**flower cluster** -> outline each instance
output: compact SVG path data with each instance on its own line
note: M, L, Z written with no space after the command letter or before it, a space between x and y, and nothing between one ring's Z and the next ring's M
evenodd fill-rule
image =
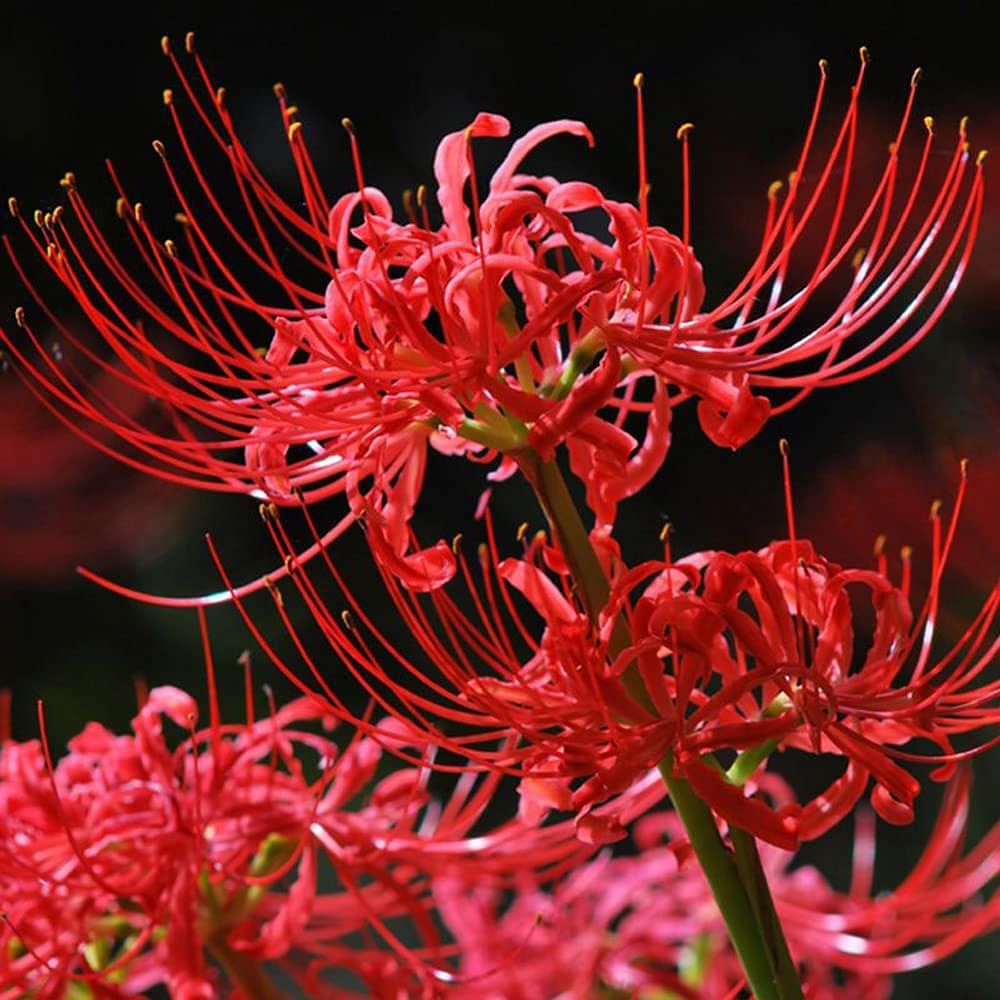
M592 807L619 795L671 754L674 769L725 820L785 849L821 836L850 813L873 779L872 804L882 819L897 824L910 823L920 784L899 762L934 763L933 778L947 780L958 763L995 746L1000 712L1000 684L993 671L1000 650L998 582L976 617L950 648L936 652L935 631L947 558L955 537L967 482L964 465L952 517L942 526L939 503L932 508L932 567L928 595L915 611L912 606L910 552L904 551L901 581L892 580L884 551L873 568L845 568L820 556L809 542L798 538L789 508L790 537L752 553L703 552L672 561L667 544L664 558L629 568L603 532L592 535L613 583L596 624L573 595L573 578L559 552L540 533L525 543L523 558L498 559L493 534L480 551L480 582L455 546L471 601L460 602L443 587L422 599L383 567L385 590L425 657L417 663L388 639L354 598L332 559L324 559L351 610L336 617L318 597L317 575L297 562L275 511L264 511L276 543L292 570L291 579L346 671L378 697L384 710L407 720L407 728L491 768L519 776L522 817L540 819L552 808L574 812L584 839L619 839L626 834L621 823L593 824ZM789 749L841 757L844 775L808 803L774 809L742 788L749 776L773 751ZM300 673L268 645L242 600L236 602L252 630L285 674L295 680ZM356 724L336 690L323 681L311 694L327 699L332 711ZM273 595L314 677L318 673L275 589ZM710 755L737 754L727 773ZM497 746L496 732L516 734L516 742ZM937 747L931 754L906 747L925 741ZM867 649L856 639L872 628Z
M222 726L215 712L208 728L197 728L197 709L191 696L174 687L152 689L128 736L116 736L93 722L69 742L69 753L53 766L46 741L5 742L0 760L0 892L5 917L0 933L0 996L63 997L74 983L108 997L140 995L157 983L166 983L174 997L192 1000L219 995L211 959L239 980L242 969L255 963L275 963L314 996L310 983L322 968L348 968L361 980L393 963L398 976L413 981L444 962L440 936L431 921L428 892L435 876L470 866L501 880L512 868L525 871L525 830L511 822L472 842L467 836L494 793L494 782L463 781L442 804L429 793L427 767L406 767L379 775L383 752L375 740L357 735L338 747L331 717L307 698L293 701L260 719ZM531 859L538 872L554 871L580 853L564 825L530 837ZM426 942L418 964L391 925L402 918ZM384 947L351 945L351 936L375 929ZM379 727L383 741L405 746L390 719ZM169 742L163 721L176 723L185 738ZM320 885L333 876L339 889Z
M615 857L603 853L547 889L525 877L513 898L484 879L468 882L442 878L434 887L442 914L459 942L464 982L452 995L463 998L546 1000L553 998L632 997L648 1000L666 995L692 1000L739 996L745 981L703 876L690 859L676 815L668 813L647 816L634 827L636 855ZM845 893L835 891L820 872L811 866L790 867L791 855L774 847L763 850L762 858L791 947L803 971L803 988L811 1000L888 999L893 973L918 969L951 953L975 935L1000 926L1000 898L995 893L980 904L976 897L998 875L997 829L962 857L962 837L969 796L968 774L961 773L948 787L936 827L911 876L890 892L872 896L875 830L869 814L859 813L851 888ZM789 803L790 789L772 774L764 780L770 795Z
M965 270L983 211L983 155L971 158L964 122L940 172L931 165L936 126L927 118L919 156L903 167L917 73L880 175L859 199L853 175L866 51L830 149L819 154L826 62L789 186L771 185L759 251L736 285L711 306L690 232L689 124L678 129L683 171L681 236L650 223L642 76L635 77L639 188L636 204L612 200L591 183L530 174L524 164L539 144L563 135L595 141L582 121L545 122L516 139L483 190L476 175L474 139L508 137L508 120L488 112L441 140L434 162L436 209L421 187L396 216L388 198L365 181L357 129L345 118L356 188L328 200L284 87L274 87L301 188L293 204L279 196L249 156L189 34L184 57L162 42L190 111L164 92L177 146L153 142L178 205L179 241L161 239L111 171L139 274L115 252L70 173L62 180L67 204L29 219L9 203L30 245L77 304L98 345L50 311L23 256L4 240L31 297L94 377L50 357L30 309L16 310L18 331L0 334L15 369L39 401L108 453L173 483L253 496L282 563L278 572L238 587L210 540L223 588L211 596L170 599L109 587L159 604L198 606L209 676L210 724L199 730L192 697L170 686L152 691L125 737L91 722L54 764L40 711L41 742L0 741L0 997L126 997L162 983L181 1000L219 996L223 972L234 1000L274 1000L287 981L311 997L736 997L745 984L761 1000L888 996L890 975L931 962L1000 924L995 894L971 909L997 876L999 825L963 857L969 782L963 763L997 744L1000 584L946 650L936 638L943 581L967 487L966 462L949 521L933 506L928 594L915 603L908 549L897 580L880 546L873 568L844 568L797 533L786 442L782 442L788 536L757 550L672 555L669 529L641 563L625 559L615 533L620 503L650 483L670 450L672 409L694 399L701 429L716 444L736 449L817 388L843 385L882 370L917 344L943 313ZM502 556L485 491L476 510L486 529L473 566L460 537L422 546L412 525L431 450L490 466L490 482L520 475L534 492L548 529L519 531L520 553ZM299 690L295 700L236 726L221 724L203 605L231 601L274 666ZM910 824L921 785L904 765L923 762L946 787L940 820L915 871L888 897L871 897L874 826L861 797L889 824ZM846 895L788 854L857 813L855 881ZM332 543L353 522L361 525L403 640L356 594ZM821 793L797 798L767 765L787 752L840 758L842 773ZM244 208L236 221L195 151L195 128L217 146ZM266 588L300 663L283 654L259 623L253 603ZM294 590L323 641L318 656L284 601ZM313 505L336 495L347 501L342 520L321 527ZM637 855L587 858L594 847L626 840L633 825ZM310 540L300 552L280 507L299 510ZM560 463L575 475L588 509L581 517ZM506 789L517 791L516 816L503 813Z

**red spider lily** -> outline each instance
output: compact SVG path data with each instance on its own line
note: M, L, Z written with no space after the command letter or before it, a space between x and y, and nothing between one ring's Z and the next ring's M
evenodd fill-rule
M340 749L328 733L333 720L311 699L299 699L257 721L222 726L213 696L211 726L195 731L195 701L176 688L155 688L133 723L133 736L115 736L93 722L71 741L68 754L53 768L46 741L3 742L0 760L0 890L5 921L0 929L0 997L62 997L71 982L86 984L100 997L134 996L163 981L178 999L218 996L206 951L224 967L275 962L299 978L317 963L354 968L363 979L393 964L434 991L434 964L442 965L440 939L428 913L427 895L433 874L459 871L467 863L497 876L535 864L555 870L581 855L568 824L542 831L508 823L472 840L467 836L495 792L496 779L461 778L445 802L434 801L427 788L428 767L407 768L376 778L382 751L373 739L357 736ZM394 924L405 920L424 943L419 956L398 937ZM191 735L171 748L163 734L164 715ZM378 728L382 742L403 747L397 726L388 722ZM380 937L382 946L349 947L351 934ZM316 882L325 868L332 871L338 889L320 892Z
M651 998L668 994L690 1000L739 996L744 978L699 867L688 863L676 814L664 813L646 817L636 825L637 856L613 857L603 854L547 888L526 877L513 901L489 880L439 879L434 886L439 908L459 947L462 980L451 995L462 998L541 1000L612 996ZM939 962L975 936L1000 927L1000 896L980 897L1000 871L1000 825L963 856L963 841L968 811L968 776L963 773L949 785L933 835L910 875L893 891L871 897L875 826L866 813L859 816L852 887L846 893L836 892L814 867L789 868L795 856L767 845L761 855L791 948L801 970L804 995L812 1000L889 997L892 975ZM788 804L791 793L775 775L764 776L769 795Z
M999 651L1000 584L952 648L932 657L942 580L967 485L964 470L951 521L943 528L938 504L932 510L932 563L929 593L916 614L911 609L909 555L899 585L890 580L884 555L875 569L845 569L817 555L811 544L796 537L786 451L785 464L790 538L757 552L696 554L675 562L654 560L627 570L605 531L593 533L612 580L612 595L596 627L577 601L563 559L538 536L527 545L524 559L499 560L491 530L479 553L484 579L478 584L456 544L469 595L466 608L442 589L423 599L400 584L385 558L377 558L388 595L425 658L419 661L390 642L352 594L327 553L323 557L350 610L333 615L312 574L297 559L275 510L263 509L275 543L288 563L296 588L345 670L387 714L479 766L503 770L520 778L524 818L538 819L552 808L575 811L585 839L611 839L625 835L610 802L593 830L593 806L620 795L672 753L675 771L725 820L785 848L820 835L848 815L873 778L872 805L887 822L909 823L920 785L899 762L936 763L935 779L948 778L957 763L996 744L987 734L1000 718L1000 684L989 669ZM745 792L743 769L779 747L842 756L845 774L805 807L774 808ZM281 669L343 718L354 720L340 695L342 681L326 676L296 631L276 589L275 604L310 672L308 684L267 644L242 601L238 603L247 623ZM854 599L868 592L875 629L868 650L856 649ZM748 753L728 776L705 758L719 751ZM544 628L525 623L518 594L538 613ZM632 636L624 647L615 640L622 613ZM937 746L930 755L906 747L922 740ZM634 671L644 684L647 700L636 698Z
M996 625L1000 603L1000 583L996 584L977 616L948 651L932 657L942 578L966 490L965 465L952 519L943 530L938 503L932 509L932 567L928 595L916 615L911 609L909 553L904 552L903 579L898 587L889 577L884 553L874 570L845 569L819 556L810 543L796 539L786 449L783 448L790 540L769 545L758 553L716 554L704 559L703 571L679 582L657 580L636 603L631 619L634 644L627 654L637 658L644 678L655 678L667 665L668 690L658 703L665 717L677 720L676 765L704 800L731 822L778 844L819 836L850 813L873 777L872 805L884 820L901 825L910 822L920 785L898 761L936 764L931 776L940 781L952 775L956 763L997 744L988 734L1000 718L1000 684L989 669L1000 652ZM722 749L748 751L755 764L772 749L783 747L842 756L847 763L843 776L794 816L768 809L740 792L731 778L705 763L704 755ZM856 648L853 594L868 592L875 623L871 644L865 652ZM937 745L937 753L921 753L902 748L921 740ZM957 748L953 740L969 735L973 745Z
M546 457L563 441L601 522L612 522L616 503L648 482L667 454L671 406L697 396L701 423L712 440L734 448L756 433L772 408L762 392L789 391L776 410L785 410L817 387L842 384L879 370L916 344L946 307L965 268L982 210L982 170L971 167L964 130L925 217L915 219L914 204L926 187L932 128L909 188L899 191L900 144L911 114L916 78L883 173L857 220L845 220L865 59L830 153L815 165L814 138L827 80L825 64L802 152L783 202L772 190L761 249L744 278L712 309L703 310L703 284L688 229L688 126L680 130L685 168L683 236L649 224L641 82L638 78L640 204L613 202L591 184L522 174L521 162L537 144L561 132L592 139L580 121L541 124L516 141L480 200L471 153L471 138L508 135L507 120L486 112L440 143L434 165L442 224L434 227L422 189L397 222L383 193L365 184L354 127L347 123L359 189L330 203L320 185L294 106L276 89L306 209L293 208L273 190L247 153L188 36L195 71L189 75L165 39L163 46L203 128L222 151L247 212L242 228L232 220L199 161L171 91L164 95L191 178L186 184L163 143L154 142L179 205L184 247L155 238L142 208L126 196L113 171L121 216L148 275L142 282L116 257L70 174L63 180L69 208L36 215L37 230L11 206L50 271L69 290L118 363L87 347L95 362L164 404L169 426L152 428L77 386L48 358L5 338L24 378L66 420L110 428L123 442L118 455L134 466L184 484L256 495L280 503L345 493L353 513L370 510L407 586L428 588L446 581L456 568L446 545L411 553L407 525L422 485L428 446L485 462L530 446ZM800 313L816 295L842 278L863 237L869 240L849 276L847 291L824 322L796 334ZM591 208L607 216L611 242L596 239L574 220ZM799 279L797 250L818 224L826 236ZM214 228L257 272L252 282L220 251ZM280 261L289 246L316 276L306 279ZM33 348L39 343L23 310L17 318ZM861 342L856 335L875 320L885 328ZM625 429L625 422L645 424L641 440ZM257 281L271 286L268 298L250 289ZM808 197L801 178L819 176ZM343 530L349 518L327 532L327 541ZM32 280L15 260L35 299Z
M573 603L563 559L537 535L528 547L525 560L498 560L492 529L479 555L484 580L478 585L459 544L453 546L473 610L467 611L442 587L423 595L403 585L374 533L376 561L389 597L422 656L418 658L391 641L353 593L325 549L321 560L339 588L347 608L335 614L315 571L298 561L275 507L262 506L262 513L297 591L341 665L340 677L324 672L295 627L276 584L270 587L274 605L308 671L305 678L268 642L243 599L230 589L250 631L275 664L304 694L323 701L334 715L368 731L371 725L353 713L343 695L348 674L380 710L396 719L417 743L428 740L460 758L460 764L435 763L441 770L485 768L521 779L522 818L538 824L552 808L573 810L579 838L591 844L622 838L627 822L664 794L654 770L669 747L676 727L635 702L618 676L608 668L608 635L597 635L587 615ZM526 622L514 598L520 593L546 620L543 631ZM534 564L543 554L560 572L551 580ZM211 552L228 587L230 582L213 544ZM573 792L571 782L588 779Z

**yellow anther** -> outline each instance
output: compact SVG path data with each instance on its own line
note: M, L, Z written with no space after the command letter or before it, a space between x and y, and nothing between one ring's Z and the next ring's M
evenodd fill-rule
M267 504L263 502L258 505L258 513L262 520L267 521L269 514L269 509Z
M784 183L780 180L774 180L769 186L767 195L769 200L773 200L784 186Z
M792 170L788 175L788 183L790 187L795 187L797 183L798 179L798 171Z
M294 557L292 554L285 555L284 564L287 573L291 574L297 569Z
M988 150L984 149L979 151L976 158L976 165L979 166L984 162L988 155Z
M924 116L923 122L926 128L929 133L933 134L934 128L934 118L931 116Z
M870 54L868 48L863 45L859 49L859 55L862 62L866 64L870 61Z
M876 558L881 556L884 550L887 540L887 536L884 534L879 534L874 542L873 553Z
M965 115L960 119L959 128L959 133L960 137L964 139L966 137L969 120L969 116Z
M116 213L120 219L124 219L127 211L127 201L122 197L116 198Z
M663 524L658 536L661 543L665 543L667 540L673 529L672 523L668 521Z
M162 96L163 102L165 106L170 106L173 101L173 92L171 88L167 88L163 90Z
M284 601L280 591L274 582L270 577L264 577L265 583L274 601L278 608L284 608Z
M356 134L354 124L349 117L343 117L341 121L342 126L348 133L352 135Z
M42 229L44 222L44 217L43 213L40 209L36 209L33 214L33 218L35 225Z
M939 499L935 499L932 503L930 509L930 515L931 519L936 519L939 515L943 502Z
M418 207L423 208L426 203L427 197L427 188L425 184L420 184L417 189L416 194L416 199Z
M68 190L74 188L76 185L76 178L74 173L68 170L60 180L60 186Z
M636 89L641 89L644 85L644 74L641 72L637 72L633 78L633 84Z
M176 257L177 253L176 245L173 240L167 238L164 242L165 249L169 256Z
M141 202L137 202L134 207L133 213L135 219L137 223L141 224L143 220L143 206Z
M789 454L789 444L787 438L781 438L779 441L779 450L781 455L785 456Z
M682 140L695 128L694 124L690 122L686 122L679 126L676 132L676 136L678 140Z
M516 538L518 542L523 542L529 529L529 525L528 522L522 522L519 526L516 533Z
M820 71L823 76L827 75L829 65L827 59L823 58L818 59L818 64Z
M218 87L215 93L215 101L218 107L222 107L224 103L226 92L225 87Z
M185 226L190 225L190 219L186 214L182 213L176 213L174 217L175 222Z
M463 534L459 533L454 536L452 542L451 547L454 554L458 554L463 538Z
M269 515L273 518L277 519L279 516L279 510L277 506L274 502L268 502L268 509Z
M169 56L171 51L171 46L169 36L163 35L161 38L160 43L161 51L165 56Z
M917 67L913 72L911 79L911 87L916 87L922 77L923 72L921 67Z
M195 50L195 35L193 31L188 31L185 36L185 49L188 54L193 54Z
M344 609L341 613L340 617L344 627L351 631L355 630L355 625L352 614L348 609Z
M161 140L156 139L152 141L152 147L155 152L161 157L165 157L165 146Z
M299 110L298 106L294 105L289 105L285 110L286 116L290 117L298 115Z
M908 562L911 558L912 554L912 547L908 545L904 545L900 551L900 557L904 562Z
M50 217L51 223L55 224L59 223L64 210L62 205L55 207L52 212Z
M302 127L301 122L293 122L288 129L288 137L289 141L294 141L295 137Z
M964 479L968 477L969 458L962 458L960 461L960 473L962 478Z
M7 203L10 214L16 219L19 215L19 207L16 197L10 196Z
M276 82L273 86L273 91L276 97L282 100L286 99L286 91L284 85L280 82Z
M866 248L857 248L852 258L851 265L853 270L857 271L860 267L864 259L867 252Z
M14 309L15 320L17 325L22 328L25 326L25 311L23 307L19 306Z

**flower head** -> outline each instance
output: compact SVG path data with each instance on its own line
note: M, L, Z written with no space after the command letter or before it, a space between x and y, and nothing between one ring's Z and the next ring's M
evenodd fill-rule
M601 855L549 886L525 877L513 899L488 879L439 879L434 890L443 919L460 946L461 968L453 995L458 997L581 1000L611 996L651 1000L665 993L690 1000L738 996L745 980L703 875L690 859L675 813L645 816L636 826L634 856ZM995 893L981 896L997 876L997 826L968 852L961 850L968 816L969 776L963 772L948 786L936 826L912 872L894 889L876 896L871 893L874 859L874 826L868 813L858 816L851 890L838 893L814 866L793 866L794 855L765 844L761 856L793 954L801 971L804 995L812 1000L889 997L893 975L938 962L974 936L1000 926L1000 900ZM769 796L790 803L791 791L774 774L764 780Z
M214 706L210 727L196 730L196 706L189 694L162 686L151 691L128 736L116 736L92 722L70 742L69 753L53 767L46 742L4 743L0 755L0 893L5 922L0 927L0 996L63 996L70 982L90 984L108 996L137 995L161 981L179 998L216 997L216 963L228 972L239 963L276 963L299 979L317 965L352 967L363 980L394 966L397 977L434 982L434 965L442 965L440 937L429 915L428 887L436 872L460 872L467 863L497 875L533 864L554 870L580 854L569 827L539 831L502 823L476 840L468 836L494 792L495 781L460 780L444 803L430 796L427 767L406 767L380 777L381 746L360 734L341 747L331 738L332 720L316 702L302 697L256 721L221 726ZM429 748L413 748L389 721L378 729L382 744L409 747L419 759ZM396 935L398 922L406 921L423 944L419 956ZM358 949L349 939L360 931L376 933L380 943ZM168 719L189 733L173 746L164 731ZM338 888L320 888L321 877Z
M488 769L500 769L521 778L522 816L536 821L553 809L573 811L584 839L614 839L625 834L615 809L632 816L630 790L664 760L725 820L786 848L820 835L849 814L874 778L872 805L887 822L909 823L920 786L903 763L934 763L933 778L947 779L957 763L996 744L989 732L1000 718L1000 687L990 669L999 651L1000 584L994 587L979 613L951 648L935 654L935 629L944 571L967 486L965 465L951 521L943 526L938 503L932 509L932 561L929 594L916 612L911 607L909 553L904 551L902 580L892 580L884 553L872 569L846 569L822 557L796 534L788 483L789 538L752 553L703 552L673 561L667 542L663 558L628 568L605 530L591 533L613 585L596 618L584 607L562 555L540 534L526 539L523 559L499 559L493 534L479 552L481 583L455 545L471 602L459 602L443 587L422 599L381 565L387 592L424 657L419 660L389 640L350 592L331 557L323 556L350 609L338 617L321 598L313 575L296 560L275 510L265 517L280 552L290 561L292 580L347 674L408 728ZM805 805L772 806L743 787L758 765L777 749L841 756L844 775ZM295 638L313 679L304 689L326 699L341 717L352 718L338 685L324 676L301 639ZM297 673L267 644L243 602L238 602L245 619L285 672ZM740 755L727 775L705 760L719 752ZM861 645L866 612L874 620L869 645ZM297 634L276 590L274 595L285 626ZM909 746L923 741L937 747L931 754Z
M982 170L971 165L964 129L923 218L914 209L927 185L932 123L908 188L901 193L902 145L913 104L916 77L885 167L857 218L847 219L860 91L867 64L865 53L841 126L825 159L815 154L817 122L826 86L826 63L803 147L784 198L772 187L760 251L744 277L714 306L705 308L702 275L689 232L688 125L679 130L685 165L683 232L680 237L650 223L641 78L637 78L640 179L638 205L612 200L591 183L526 174L522 163L538 144L563 133L594 141L583 122L563 120L538 125L514 142L481 198L475 172L473 139L508 136L508 120L486 112L441 141L434 162L439 222L422 187L397 219L386 195L365 183L357 134L346 119L358 188L330 202L320 184L296 111L280 85L275 88L305 208L293 207L274 191L239 141L221 91L214 88L188 36L193 75L165 39L163 45L199 121L230 167L247 217L234 222L195 156L190 126L169 90L164 97L177 133L176 149L154 142L179 206L180 243L157 238L141 204L129 199L114 174L120 215L148 274L141 281L116 257L71 175L63 180L69 209L37 214L34 227L10 204L52 274L69 290L117 363L96 362L164 405L165 419L153 425L135 419L5 336L20 371L58 411L116 432L124 461L177 482L287 503L344 494L353 515L366 514L395 557L396 570L409 587L436 587L456 568L446 544L412 552L407 526L422 486L428 447L482 461L503 458L494 476L506 476L526 447L546 458L564 442L601 523L612 523L616 504L648 482L668 452L670 409L689 396L697 399L700 422L713 441L735 448L754 435L772 410L770 394L785 393L775 410L786 409L818 387L846 383L884 367L919 341L950 301L970 251L982 208ZM800 330L806 304L845 279L847 287L825 320ZM251 282L221 249L213 230L257 272ZM584 215L596 210L606 219L607 236L594 236ZM816 227L824 234L818 254L798 260ZM17 319L35 349L38 339L23 309ZM282 262L291 248L306 274ZM325 541L342 532L350 517L328 530ZM874 322L882 329L859 341Z

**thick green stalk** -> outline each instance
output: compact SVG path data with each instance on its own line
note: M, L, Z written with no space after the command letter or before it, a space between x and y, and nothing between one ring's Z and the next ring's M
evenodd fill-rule
M779 997L802 997L797 971L787 945L753 835L736 827L730 827L730 833L736 860L736 865L767 948L772 973L779 987Z
M723 842L711 811L696 795L688 782L672 774L672 756L669 752L659 767L676 810L683 824L694 852L705 875L756 1000L788 1000L793 997L801 997L801 989L794 992L783 991L775 973L775 965L755 909L748 894L733 854Z
M672 755L668 753L659 768L694 851L704 872L756 1000L801 1000L802 993L795 967L789 955L760 864L752 836L733 830L734 843L740 843L736 854L724 845L711 810L698 798L687 781L674 775ZM545 462L534 451L524 450L518 456L519 465L534 490L567 564L587 614L595 623L607 602L610 587L556 461ZM650 711L653 704L636 669L630 668L623 677L631 695ZM616 622L609 651L612 656L628 646L630 638L623 616Z

